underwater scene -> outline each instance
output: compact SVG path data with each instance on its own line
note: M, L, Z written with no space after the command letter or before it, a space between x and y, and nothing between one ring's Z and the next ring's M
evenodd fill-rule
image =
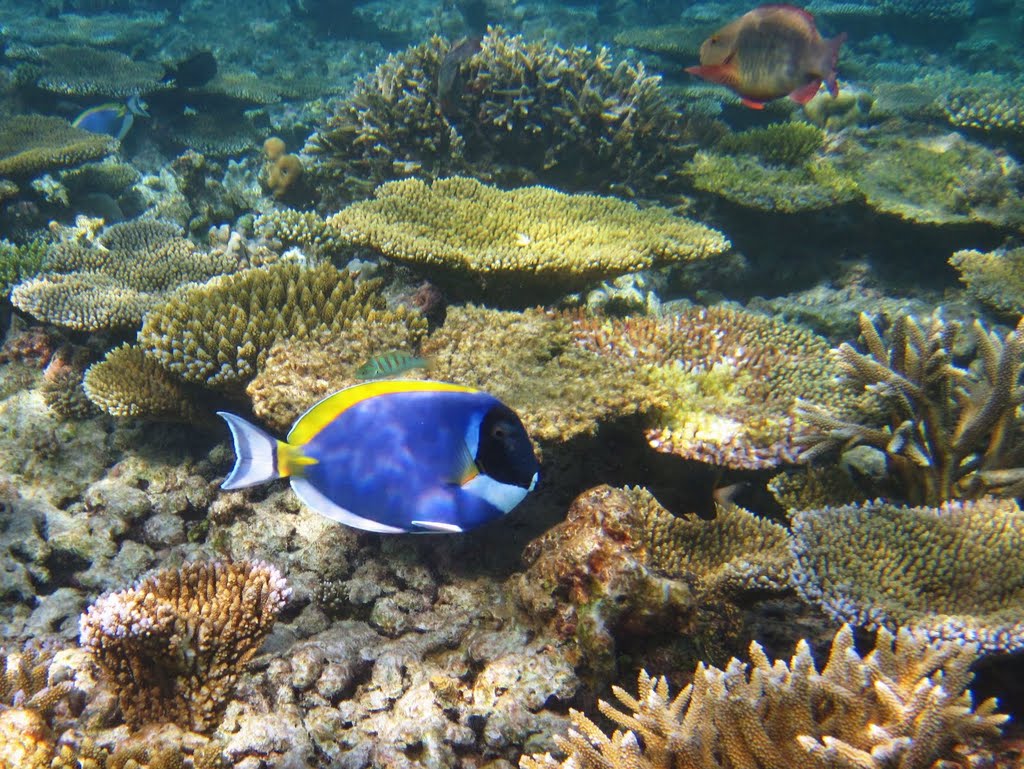
M1024 200L1024 0L804 0L798 5L719 0L0 0L0 769L1024 769Z

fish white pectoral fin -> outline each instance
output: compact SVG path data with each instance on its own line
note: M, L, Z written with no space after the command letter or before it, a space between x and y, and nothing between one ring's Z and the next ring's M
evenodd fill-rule
M464 530L457 525L443 522L412 520L410 524L433 532L446 533L462 533Z
M278 441L258 427L235 415L227 412L216 412L223 418L230 428L236 457L234 467L220 487L226 490L233 490L260 484L281 477L277 463L277 453Z
M406 533L406 529L380 523L371 519L359 516L335 503L318 490L307 480L300 478L291 478L291 486L294 492L304 504L321 515L353 528L379 533Z
M485 501L506 513L510 511L520 503L528 493L529 489L512 484L501 483L486 475L479 474L462 485L462 490Z

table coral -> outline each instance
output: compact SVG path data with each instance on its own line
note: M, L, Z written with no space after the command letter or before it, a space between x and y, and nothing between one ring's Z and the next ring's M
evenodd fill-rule
M542 186L503 191L468 178L456 177L428 184L416 179L386 183L377 189L375 199L353 204L327 220L342 241L372 246L388 257L411 264L427 273L427 277L459 293L528 306L603 279L656 266L707 258L725 252L731 244L720 232L656 207L642 209L614 198L589 195L568 195Z
M17 115L3 121L0 131L0 175L20 179L29 179L55 169L79 165L87 161L98 159L115 151L118 145L116 140L109 136L91 133L74 127L61 118L35 115Z
M987 499L970 502L947 502L938 508L904 508L881 501L798 512L793 520L794 585L807 600L822 607L834 619L870 627L906 628L929 639L976 643L986 652L1013 652L1024 648L1024 579L1024 515L1014 501Z
M161 82L163 71L160 65L153 62L136 61L117 51L81 46L56 45L43 50L43 63L34 84L39 88L56 94L79 96L96 96L120 99L169 87L169 84Z
M338 270L328 263L308 270L296 264L280 262L264 268L249 269L183 290L148 314L137 341L147 356L183 380L213 388L236 390L244 388L262 366L272 345L280 339L303 336L323 328L340 334L356 318L371 320L388 318L377 281L356 281L354 274Z
M116 687L124 718L134 729L143 724L171 721L201 732L214 728L246 662L256 653L291 593L277 568L259 561L194 563L160 572L125 590L101 596L81 617L81 645L90 651Z
M85 244L71 240L59 242L48 249L41 274L16 286L10 297L15 306L41 320L78 330L129 329L140 325L145 314L184 284L204 281L216 275L235 271L237 264L222 254L203 251L182 236L178 227L163 222L139 220L112 225L95 242Z
M670 403L647 433L649 443L657 450L722 467L758 469L796 461L795 424L791 410L797 398L825 404L840 403L844 392L836 386L838 369L829 358L826 340L798 326L741 310L697 307L662 319L641 317L618 320L591 318L577 319L574 332L578 345L650 371L648 377L670 393Z
M569 757L562 763L545 753L522 758L521 769L588 769L630 767L713 769L747 767L751 769L831 769L835 767L927 769L940 759L954 757L953 748L962 743L998 736L1008 717L997 713L994 698L972 705L969 665L978 657L973 644L930 644L902 630L895 636L880 630L873 651L863 657L855 650L852 630L846 625L836 633L826 665L819 672L808 643L801 640L789 664L779 660L772 663L757 642L751 644L748 664L734 658L724 670L699 664L690 684L671 699L667 681L640 672L636 696L616 686L612 690L625 710L600 700L597 709L617 726L610 737L582 712L570 711L573 727L557 744Z
M886 345L873 321L862 313L859 322L866 349L863 353L845 342L834 352L846 380L866 393L844 417L821 405L802 404L798 412L810 428L801 435L802 459L808 462L822 455L861 444L883 451L890 471L903 497L913 504L936 505L948 499L977 497L989 492L1012 497L1024 489L1024 457L1017 437L1024 431L1024 417L1019 413L1024 393L1019 383L1024 364L1024 320L1007 336L988 331L976 320L967 333L975 345L973 365L956 365L955 347L965 333L959 324L935 316L920 323L909 315L898 318L890 332L891 339Z
M318 161L310 171L319 175L325 200L337 199L342 190L354 195L398 175L424 174L432 178L467 172L486 178L524 184L536 179L573 187L640 194L662 188L677 176L676 169L692 152L686 139L685 121L665 100L658 77L649 75L641 65L613 61L607 49L567 48L528 41L493 27L481 40L481 50L462 63L451 93L438 94L438 76L451 44L438 37L390 57L372 75L360 81L337 113L312 137L307 149Z
M1024 135L1024 98L1020 97L1019 84L1008 81L998 87L972 86L955 89L944 95L941 103L951 124L963 127L1020 135Z
M1024 247L1002 249L986 253L971 249L956 251L948 262L960 272L960 278L971 295L1000 312L1016 316L1024 315Z

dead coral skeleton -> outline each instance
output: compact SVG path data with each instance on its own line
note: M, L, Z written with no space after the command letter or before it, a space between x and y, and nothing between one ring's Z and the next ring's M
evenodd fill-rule
M976 498L986 494L1017 496L1024 492L1024 459L1019 438L1024 430L1022 371L1024 367L1024 320L1005 337L974 322L968 331L975 344L975 359L967 366L956 365L954 352L963 330L960 324L935 317L919 322L911 316L901 316L892 327L888 347L873 321L862 314L859 321L866 353L844 343L834 352L847 379L863 388L869 399L861 402L860 421L850 421L816 405L803 403L797 413L811 426L802 437L804 461L810 461L826 453L863 444L881 450L909 503L935 505L952 498Z

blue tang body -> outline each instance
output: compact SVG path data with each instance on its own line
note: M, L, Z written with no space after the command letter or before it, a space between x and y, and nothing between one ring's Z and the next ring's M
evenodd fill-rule
M109 103L90 108L81 113L73 122L73 126L93 133L110 135L122 141L133 125L135 116L149 117L146 105L139 97L133 95L124 103Z
M299 418L283 443L233 415L221 413L231 428L236 447L236 465L222 488L239 488L286 475L299 498L314 510L348 525L380 533L464 531L504 515L524 498L537 482L539 466L522 423L509 408L487 393L441 382L392 380L370 382L350 387L324 399Z

